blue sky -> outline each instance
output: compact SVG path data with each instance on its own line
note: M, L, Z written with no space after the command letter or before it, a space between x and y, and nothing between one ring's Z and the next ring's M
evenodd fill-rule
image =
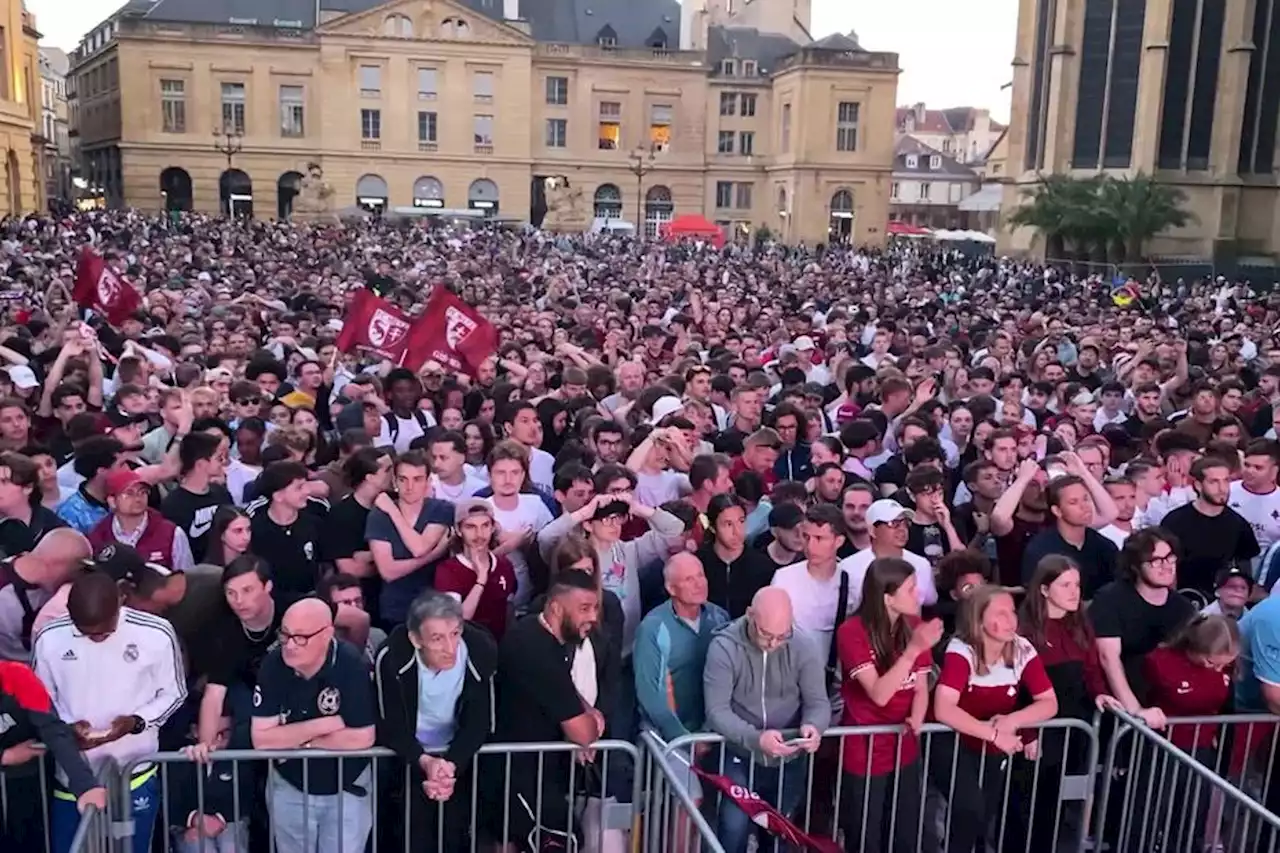
M932 107L987 106L998 120L1007 120L1009 93L999 88L1010 80L1018 1L1014 0L983 0L979 3L956 0L902 0L887 3L882 0L813 0L813 33L815 37L854 30L866 49L898 52L903 72L899 80L898 103L902 105L923 101ZM122 5L123 0L25 0L48 44L68 50L74 47L86 31ZM75 5L75 14L67 14L70 4Z

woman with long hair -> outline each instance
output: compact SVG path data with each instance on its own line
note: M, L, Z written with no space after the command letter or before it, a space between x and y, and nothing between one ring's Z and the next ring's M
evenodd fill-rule
M233 560L249 551L251 535L250 528L250 517L244 510L235 506L225 505L218 508L213 517L210 538L203 563L220 567L225 567Z
M540 448L553 456L557 455L563 446L568 432L569 416L567 406L559 399L548 397L539 401L536 405L537 414L543 428L543 439Z
M471 420L464 425L463 431L466 447L464 469L468 475L489 483L488 459L489 454L496 442L491 424L480 420Z
M1034 761L1039 745L1033 740L1025 750L1019 731L1055 717L1059 705L1041 659L1031 642L1017 634L1017 619L1012 593L1004 587L987 585L974 590L959 614L956 636L949 642L934 698L936 720L959 734L953 747L936 752L935 774L949 799L948 852L969 853L983 848L990 819L999 814L1012 756L1021 752ZM1030 694L1031 702L1019 708L1021 694Z
M907 730L900 735L846 736L843 740L844 793L841 812L846 851L911 853L921 830L921 806L924 795L917 734L924 721L929 702L928 675L932 667L931 649L943 636L941 620L921 621L914 568L903 559L883 558L872 561L864 577L861 602L856 614L842 623L836 633L836 647L842 675L843 726L905 725Z

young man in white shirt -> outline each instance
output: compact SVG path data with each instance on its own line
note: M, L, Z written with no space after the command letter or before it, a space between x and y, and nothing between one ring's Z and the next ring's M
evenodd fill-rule
M554 473L554 456L540 449L543 438L543 428L534 405L527 401L515 401L508 405L502 413L502 426L505 437L525 447L528 452L528 474L530 481L547 495L553 490Z
M1117 515L1111 522L1097 531L1113 542L1118 549L1122 549L1127 538L1136 529L1135 516L1137 512L1138 490L1137 485L1129 478L1113 478L1105 481L1104 486L1117 506Z
M853 611L860 605L863 581L870 565L875 559L892 558L904 560L914 568L920 602L924 607L936 604L938 596L930 562L922 556L909 551L905 547L914 513L894 500L882 499L874 502L867 511L866 520L871 538L871 546L839 562L841 570L847 572L850 578L850 606Z
M792 605L795 629L809 636L824 662L829 658L832 640L837 623L855 610L856 595L851 577L846 585L844 613L838 615L842 577L849 577L838 565L838 552L845 539L843 518L839 509L826 504L809 507L801 526L804 545L803 551L804 561L776 570L771 585L787 591Z
M499 544L493 553L510 558L517 580L517 591L514 601L516 608L523 608L533 596L533 586L528 563L523 551L534 543L538 532L553 521L551 513L539 495L521 491L529 475L528 448L515 441L502 441L490 453L489 467L493 496L482 498L493 507L495 520L499 528Z
M1229 491L1228 505L1250 523L1262 552L1266 551L1270 545L1280 539L1280 489L1277 485L1278 462L1280 462L1280 442L1269 439L1257 439L1249 443L1244 453L1241 480L1232 482Z
M466 442L462 433L450 431L438 434L431 439L430 454L432 470L430 481L432 496L455 503L473 496L488 486L488 483L468 473L465 468L466 456Z
M181 648L169 621L122 605L116 582L104 572L92 571L75 580L68 596L68 615L50 622L35 638L33 652L34 670L48 689L58 716L73 726L80 746L95 772L110 758L129 770L133 826L132 853L148 853L159 800L159 779L154 765L141 760L159 751L159 729L184 702L187 695ZM49 809L52 853L68 852L79 821L74 796L64 790L65 778L60 774Z

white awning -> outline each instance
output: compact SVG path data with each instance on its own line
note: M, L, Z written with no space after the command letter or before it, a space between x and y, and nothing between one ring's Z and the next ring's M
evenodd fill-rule
M987 184L960 202L958 206L959 211L980 212L993 212L1000 210L1004 187L1000 184Z

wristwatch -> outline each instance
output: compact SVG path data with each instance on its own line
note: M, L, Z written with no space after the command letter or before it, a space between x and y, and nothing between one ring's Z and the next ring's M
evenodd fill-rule
M129 733L132 735L137 735L143 733L147 726L146 721L141 717L137 715L133 715L133 726Z

